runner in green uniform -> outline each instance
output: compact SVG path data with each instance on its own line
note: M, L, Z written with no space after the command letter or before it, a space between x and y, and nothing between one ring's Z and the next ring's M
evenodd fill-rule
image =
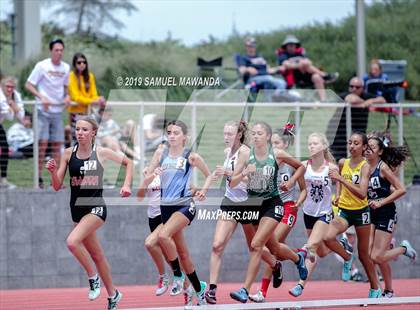
M284 163L288 164L296 169L296 173L292 176L290 180L282 185L281 190L290 190L299 177L303 176L305 169L301 163L282 150L273 150L270 143L272 132L271 126L264 122L257 122L252 128L252 138L254 145L251 150L242 153L239 158L238 163L234 171L233 176L230 182L230 186L234 187L247 176L248 180L248 204L254 206L256 212L259 212L258 220L252 223L258 227L256 233L251 243L250 257L247 274L244 285L240 290L230 293L231 298L244 303L248 300L248 293L256 277L264 246L267 246L271 253L279 259L285 259L292 260L297 266L300 278L305 280L307 276L307 270L305 264L305 252L294 253L287 245L278 243L273 233L279 223L282 219L284 212L283 204L279 196L277 180L278 165Z

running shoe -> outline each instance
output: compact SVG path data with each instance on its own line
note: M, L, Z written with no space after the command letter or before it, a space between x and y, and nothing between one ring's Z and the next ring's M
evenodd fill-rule
M330 72L332 73L327 73L323 78L326 84L329 84L334 82L338 79L339 75L339 73L337 72Z
M393 290L384 290L383 294L382 295L383 298L392 298L394 297L394 293Z
M97 274L96 279L89 279L89 284L90 288L88 294L88 299L92 301L99 297L101 290L101 286L100 279Z
M109 297L108 298L108 310L117 310L117 306L119 301L121 300L123 295L117 290L113 298Z
M168 275L164 274L164 275L159 276L158 285L156 289L156 296L160 296L164 294L167 290L169 286L169 279Z
M257 303L261 303L265 302L265 298L261 290L260 290L254 295L249 295L249 299L254 302Z
M238 301L242 303L246 303L248 299L248 293L246 289L244 288L242 288L237 291L233 292L230 293L230 297L233 299Z
M347 253L351 255L353 254L353 248L350 244L347 238L348 237L343 236L340 240L340 242Z
M282 283L283 279L282 266L281 261L277 260L272 272L273 278L273 287L276 288L280 287Z
M199 306L208 304L206 302L205 294L207 286L207 283L204 281L200 281L201 288L200 292L196 292L197 304Z
M353 254L350 259L351 260L345 261L344 260L342 271L342 280L346 282L350 280L351 278L351 271L353 259Z
M192 285L189 285L187 289L184 289L183 293L184 297L184 305L187 306L193 306L193 290Z
M300 279L304 281L305 280L306 280L308 275L308 271L305 264L305 256L306 256L304 252L299 251L297 254L299 256L299 260L296 264L299 274Z
M297 284L297 285L289 290L289 294L295 297L299 297L302 293L304 288L301 284Z
M216 296L216 289L210 289L205 293L205 297L208 304L215 304L217 303Z
M185 275L182 273L181 277L174 276L173 279L172 287L171 288L170 295L173 296L179 295L182 291L183 290L183 286L185 279Z
M373 289L370 289L369 292L368 298L380 298L382 296L382 292L380 288L376 289L377 290Z
M359 272L357 272L351 276L351 280L357 282L361 282L363 281L363 277L361 273Z
M410 260L414 263L416 260L417 253L413 247L411 245L408 240L403 240L400 245L401 247L405 248L405 250L404 255L410 258Z

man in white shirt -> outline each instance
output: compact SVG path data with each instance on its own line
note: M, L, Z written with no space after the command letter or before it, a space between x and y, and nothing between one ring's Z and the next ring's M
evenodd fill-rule
M55 39L49 43L50 53L51 57L37 63L35 67L28 78L25 86L27 90L35 96L38 103L39 117L37 126L39 141L39 157L38 161L39 165L40 187L43 187L42 172L43 164L47 147L49 142L51 143L52 155L56 162L60 164L61 151L61 147L64 140L64 129L62 117L62 113L65 108L70 102L70 98L68 94L68 83L70 68L68 64L62 61L64 50L64 42L60 39Z
M7 141L6 133L2 125L3 121L6 120L12 121L15 116L21 122L23 122L24 114L24 110L23 105L20 94L15 90L17 82L15 78L9 76L1 79L0 86L0 143L0 188L6 188L11 189L17 187L13 184L8 182L7 177L7 172L9 156L9 145Z

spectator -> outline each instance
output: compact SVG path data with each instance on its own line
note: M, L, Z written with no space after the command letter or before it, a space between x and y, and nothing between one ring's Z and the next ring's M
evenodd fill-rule
M299 87L307 87L313 84L317 90L321 101L326 100L325 88L325 84L334 82L338 78L339 74L337 72L333 73L327 73L314 66L311 60L306 55L305 51L300 42L294 35L288 35L283 42L281 48L277 49L277 58L280 72L285 76L288 88L292 88L295 84Z
M80 115L87 115L89 111L89 107L92 105L98 105L104 108L105 102L104 97L98 95L95 80L94 74L90 71L86 56L81 53L77 53L73 56L72 65L72 69L69 76L69 94L72 101L77 104L68 107L69 117L69 125L67 125L66 132L71 133L71 137L66 137L67 140L75 141L75 125L77 120Z
M42 170L46 151L49 141L51 144L52 152L52 156L58 164L60 163L62 142L64 142L64 129L63 125L62 112L65 106L69 104L71 99L68 93L68 83L70 66L66 63L62 61L64 50L64 42L60 39L55 39L49 43L49 48L51 57L41 61L36 64L25 85L27 90L35 96L38 103L39 117L38 121L39 147L38 169L39 173L39 187L43 188Z
M376 95L364 92L364 84L362 80L354 76L350 81L348 91L339 95L346 102L351 103L351 131L354 132L356 131L366 133L368 122L369 110L369 106L373 104L385 103L385 99L381 96ZM330 133L335 133L334 139L331 148L336 159L347 158L346 147L346 110L337 109L335 114L330 123ZM336 131L332 127L336 119L339 119L338 127Z
M32 126L32 115L29 111L25 111L25 115L22 123L16 123L9 128L7 132L7 140L9 144L11 151L11 158L31 158L33 155L33 144L34 138Z
M269 74L273 74L277 71L268 66L266 61L261 55L257 53L257 46L255 38L250 37L245 40L245 44L247 52L246 56L241 54L237 61L238 68L240 73L243 77L244 81L248 87L254 87L254 86L258 89L275 89L280 90L286 88L286 82L281 78L276 78Z
M124 154L134 159L134 163L137 164L137 162L140 158L139 154L139 150L134 150L127 145L132 141L134 146L134 139L130 140L131 136L128 136L133 133L134 123L132 120L128 120L125 125L123 129L121 129L117 122L112 118L112 110L110 106L105 109L101 108L96 115L97 120L100 125L97 134L97 141L101 146L109 148L118 153Z
M363 78L364 84L364 88L365 92L371 93L385 98L387 102L392 103L397 103L397 87L384 87L383 82L389 81L388 75L382 72L382 67L378 59L371 59L369 73L365 74ZM373 107L369 109L372 111L393 112L391 107Z
M0 158L0 188L5 188L12 189L17 186L7 181L7 174L9 155L9 145L7 139L6 133L2 125L4 119L11 121L15 116L19 121L23 122L24 111L21 96L15 89L17 83L15 78L6 76L1 79L0 86L1 84L0 91L0 145L1 149Z
M121 129L117 122L112 118L112 110L110 106L105 109L99 109L97 117L99 126L96 137L97 137L97 141L101 146L109 148L118 153L122 153L120 146L119 141L121 137Z
M164 133L165 124L163 119L155 114L146 114L143 118L143 128L144 132L145 142L146 151L155 151L158 146L164 141L166 140Z

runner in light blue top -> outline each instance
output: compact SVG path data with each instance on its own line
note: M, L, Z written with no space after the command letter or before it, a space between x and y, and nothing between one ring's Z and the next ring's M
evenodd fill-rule
M153 178L159 174L161 178L161 211L163 226L158 236L160 245L171 264L174 274L174 279L172 288L170 294L173 296L180 294L184 284L185 276L180 267L179 256L184 270L194 289L197 299L198 304L202 305L206 303L204 295L206 287L206 283L198 279L192 260L188 252L187 243L182 233L184 228L191 223L195 215L196 211L193 195L197 200L203 200L212 180L209 169L200 155L185 148L185 144L187 139L187 126L182 121L177 120L168 122L167 129L167 134L169 147L159 148L154 154L145 178ZM194 196L190 188L190 180L193 167L197 167L202 173L206 179L202 189L195 191ZM176 247L172 246L174 241ZM186 289L191 291L191 287ZM189 300L188 304L191 305Z

